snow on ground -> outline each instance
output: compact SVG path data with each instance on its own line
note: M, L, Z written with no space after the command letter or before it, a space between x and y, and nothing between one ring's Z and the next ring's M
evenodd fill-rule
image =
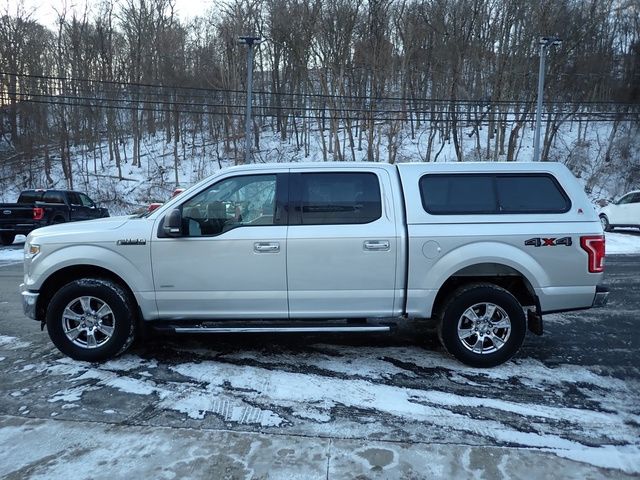
M23 251L22 244L25 240L25 236L21 235L17 235L12 247L0 247L0 265L7 265L17 263L21 263L23 260Z
M131 354L98 366L65 358L37 362L29 369L41 379L51 379L53 388L45 395L48 404L63 410L78 408L85 396L105 395L107 391L148 398L148 415L171 411L183 414L195 422L209 421L212 416L221 419L227 427L286 433L300 429L324 436L343 438L366 437L386 439L385 429L401 427L405 435L430 435L423 428L451 437L469 435L475 444L483 438L493 444L532 448L599 467L618 469L628 473L640 473L640 449L637 444L637 416L629 411L629 399L637 385L603 374L600 369L573 365L561 365L551 368L534 359L523 359L492 370L478 370L465 367L438 353L410 347L356 347L315 344L303 354L251 351L230 352L201 350L195 356L193 350L179 347L181 357L190 352L191 359L166 366ZM452 380L484 387L476 395L467 390L443 391L436 387L438 376L424 375L422 370L435 369L445 375L456 373ZM519 389L547 392L546 404L526 394L522 399L509 390L515 386ZM574 391L576 384L586 396L586 403L579 402ZM342 417L346 411L357 413L355 421Z
M640 230L618 230L618 231L606 233L606 252L608 255L615 254L640 254Z

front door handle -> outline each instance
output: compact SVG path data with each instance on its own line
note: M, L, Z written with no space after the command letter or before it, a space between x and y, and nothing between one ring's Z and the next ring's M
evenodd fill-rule
M280 247L279 243L275 242L255 242L254 245L254 252L259 253L277 253L280 251Z
M364 242L364 249L371 251L386 251L390 250L390 242L387 240L368 240Z

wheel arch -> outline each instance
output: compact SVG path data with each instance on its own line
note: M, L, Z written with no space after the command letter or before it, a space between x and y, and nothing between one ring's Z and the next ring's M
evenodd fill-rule
M521 249L507 243L491 242L479 242L468 244L450 251L425 272L428 279L425 283L426 290L432 292L429 297L433 302L426 302L426 318L434 315L444 299L452 290L466 283L492 283L500 286L511 292L523 305L536 305L536 289L549 284L549 278L547 273L534 257Z
M106 268L97 265L89 264L78 264L64 267L54 272L42 283L36 306L36 318L40 319L44 319L46 315L46 309L54 295L65 285L73 281L83 278L93 278L110 280L118 284L126 290L131 300L137 306L135 314L138 316L140 312L139 302L135 294L126 281L120 276L114 272Z
M513 295L522 306L537 306L537 299L534 287L524 274L510 266L497 263L480 263L461 268L446 279L438 290L433 305L432 314L439 315L443 306L450 294L464 285L473 284L493 284L501 287Z

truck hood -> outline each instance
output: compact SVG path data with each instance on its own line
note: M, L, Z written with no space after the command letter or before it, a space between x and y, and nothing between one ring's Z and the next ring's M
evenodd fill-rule
M29 240L36 243L42 240L53 243L65 243L80 242L90 240L94 241L100 238L100 235L118 229L133 219L129 216L122 216L118 217L112 217L53 225L37 229L30 233Z

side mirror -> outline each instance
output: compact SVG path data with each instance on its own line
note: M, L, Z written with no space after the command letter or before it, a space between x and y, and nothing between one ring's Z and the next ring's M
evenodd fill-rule
M167 214L164 219L163 229L166 235L172 237L180 237L182 234L182 217L180 209L174 209Z

